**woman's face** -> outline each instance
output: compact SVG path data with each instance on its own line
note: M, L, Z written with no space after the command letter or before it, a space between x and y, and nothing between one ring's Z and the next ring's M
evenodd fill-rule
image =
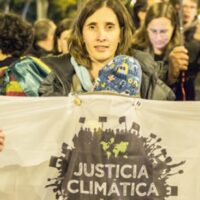
M61 33L60 38L57 39L58 44L58 48L59 52L64 53L68 53L68 45L67 45L69 37L70 37L71 30L66 30Z
M160 17L162 18L156 18L151 21L148 25L147 27L148 33L149 38L152 45L155 53L162 53L162 51L167 45L170 41L173 33L173 27L170 20L164 17Z
M116 15L113 10L107 7L103 7L99 9L94 13L94 14L89 17L88 17L83 26L83 39L88 53L91 60L93 64L95 63L99 63L106 64L115 57L116 50L120 41L120 26Z

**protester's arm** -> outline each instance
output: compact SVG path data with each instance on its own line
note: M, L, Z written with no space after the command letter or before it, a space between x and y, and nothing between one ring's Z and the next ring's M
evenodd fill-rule
M0 151L2 151L4 147L5 136L3 131L0 129Z
M168 85L172 85L172 84L176 83L177 80L179 76L181 71L186 71L188 67L189 62L189 58L187 49L186 48L182 46L177 46L179 47L176 47L170 52L169 57L169 65L168 76L167 81Z

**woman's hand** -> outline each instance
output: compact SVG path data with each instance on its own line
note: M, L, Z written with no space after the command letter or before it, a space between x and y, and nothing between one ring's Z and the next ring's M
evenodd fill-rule
M188 67L189 62L189 58L187 49L183 46L178 46L173 49L169 55L169 66L168 79L168 83L169 85L175 83L177 80L181 71L186 71Z

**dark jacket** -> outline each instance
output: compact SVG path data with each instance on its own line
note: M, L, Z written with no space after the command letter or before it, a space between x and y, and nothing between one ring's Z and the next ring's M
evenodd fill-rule
M53 52L49 51L48 51L36 44L32 44L34 45L26 52L26 55L35 57L40 58L46 56L47 56Z
M199 41L191 40L190 42L186 42L185 45L189 53L189 62L188 69L189 70L185 71L185 75L184 88L186 96L186 100L200 100L200 56L200 43ZM176 95L176 100L182 100L183 98L182 92L181 73L176 83L175 84L171 86L174 91Z
M154 61L151 56L147 53L136 50L132 50L132 54L139 62L142 68L142 75L141 94L141 98L145 99L164 100L174 100L175 97L174 94L170 88L158 78L158 74L157 72L159 68L159 67ZM53 69L63 82L69 82L74 90L74 92L78 92L83 91L80 82L75 74L75 71L73 66L70 61L70 55L68 54L63 54L65 55L55 56L49 56L45 58L42 58L42 61L46 63L49 67Z
M57 75L61 78L63 82L72 84L72 78L75 73L74 67L72 65L70 61L71 56L68 54L64 54L60 55L50 55L46 57L43 57L40 59L52 69L54 70Z
M191 40L190 42L186 42L184 45L187 50L188 50L189 58L189 62L188 69L185 73L184 89L186 96L186 100L200 100L200 71L200 43L199 41ZM152 58L158 63L160 63L160 70L158 67L158 73L159 77L163 82L167 83L169 65L169 61L168 58L170 53L172 49L167 51L162 55L158 57L158 56L152 54L149 49L143 49L143 51L147 52L152 55ZM177 82L172 85L168 86L173 90L174 94L175 92L176 100L183 100L183 96L182 87L183 89L182 82L182 77L180 73L179 79L178 77Z
M145 99L160 100L174 100L175 98L175 96L172 90L160 79L159 78L159 72L162 67L153 60L152 56L148 53L137 50L133 50L133 55L139 62L142 68L142 75L141 94L141 98Z

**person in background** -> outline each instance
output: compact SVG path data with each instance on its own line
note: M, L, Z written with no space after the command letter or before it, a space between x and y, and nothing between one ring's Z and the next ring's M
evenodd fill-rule
M33 40L33 36L34 32L31 24L24 20L23 20L21 16L11 13L7 13L5 14L1 13L0 16L0 95L13 96L38 96L38 91L36 91L42 81L47 77L49 73L53 75L48 77L52 78L54 75L48 67L38 59L27 56L26 55L32 44ZM48 95L50 92L48 90ZM56 80L56 78L53 79Z
M146 13L148 8L148 4L147 0L136 0L136 1L133 6L132 9L132 16L133 22L137 30L139 28L144 21L145 19Z
M142 50L147 51L152 55L155 61L168 62L169 53L177 46L181 46L181 38L178 24L178 20L176 11L171 4L167 3L154 3L149 9L146 16L145 21L142 27L134 34L133 41L133 46L138 49ZM168 64L161 69L159 74L160 78L166 82L168 81Z
M0 13L0 69L4 68L2 67L7 67L16 61L28 51L32 44L33 40L33 30L31 24L24 20L18 15L13 13L9 13L5 14L4 13Z
M22 90L15 77L11 76L8 76L8 71L10 70L11 66L15 64L21 57L25 55L28 50L31 46L33 39L33 30L31 24L30 24L26 21L22 19L22 17L16 14L12 13L4 13L6 14L1 13L0 16L0 94L3 95L6 93L8 95L15 94L15 96L24 96L24 94ZM9 85L5 84L6 81L9 81Z
M68 44L67 46L68 39L70 35L71 30L71 26L73 22L73 19L67 18L65 19L64 19L58 23L54 34L54 41L53 54L57 55L60 54L64 53L68 53Z
M34 24L34 39L32 47L28 52L27 55L29 55L34 56L39 58L47 55L52 53L53 51L53 40L54 34L56 27L55 23L52 20L48 19L38 19Z
M176 2L177 14L179 17L182 12L183 32L183 44L186 48L189 54L189 63L186 69L181 67L180 63L176 63L173 68L170 69L170 73L174 76L174 80L172 80L173 86L178 100L200 100L200 63L200 38L199 33L200 27L197 14L198 14L198 0L183 0L181 8L178 1ZM176 48L170 56L173 60L180 51L180 48Z
M68 95L68 84L61 83L60 79L57 79L56 75L48 66L41 62L38 58L27 56L27 52L31 45L33 41L33 28L29 23L22 19L22 17L12 13L0 14L0 95L11 96L49 96ZM54 83L44 91L39 88L43 86L43 83L45 83L45 79L51 79Z
M156 3L150 7L147 13L144 25L135 35L133 39L133 45L141 50L145 50L151 53L156 61L160 61L165 63L161 69L159 73L160 78L171 87L174 91L176 95L176 100L196 100L197 90L195 92L195 86L194 84L196 75L198 74L198 64L194 58L196 58L194 48L191 49L188 45L182 46L182 38L180 34L179 19L176 11L172 5L168 3ZM187 75L187 79L182 84L182 71ZM189 44L192 45L193 43Z
M130 13L132 17L133 21L134 24L136 29L140 28L144 21L146 16L146 13L149 7L154 4L157 3L161 2L164 3L169 1L167 0L137 0L133 3L129 2L129 6L127 6Z
M4 149L5 137L5 135L3 131L2 130L1 128L0 130L0 152Z
M182 0L181 7L180 5L180 1L176 0L177 1L171 0L170 1L172 4L177 10L177 15L181 17L183 25L184 37L185 42L189 42L194 39L195 39L196 35L195 37L196 30L197 30L199 26L198 11L198 0ZM199 40L198 37L197 40ZM181 13L181 16L180 15Z
M198 0L183 0L182 4L183 8L182 7L183 17L184 32L185 40L186 42L190 42L193 38L194 40L194 36L197 29L198 21L197 15L198 11Z
M167 61L168 59L169 54L173 49L174 47L182 45L181 44L181 40L176 11L171 4L167 3L156 3L151 6L147 12L147 14L143 25L139 30L135 32L133 39L133 47L140 50L149 52L153 57L155 61ZM165 69L161 69L161 75L163 70Z

